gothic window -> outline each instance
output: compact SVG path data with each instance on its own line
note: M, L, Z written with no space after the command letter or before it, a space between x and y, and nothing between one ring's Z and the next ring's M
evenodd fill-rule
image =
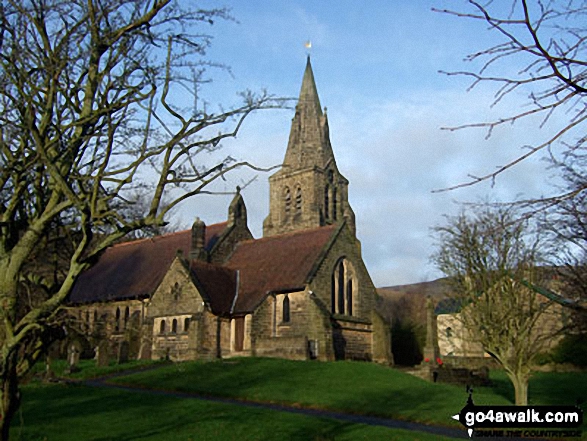
M285 187L284 192L284 197L285 211L286 215L290 213L291 207L291 196L290 189L287 187Z
M325 188L324 195L324 213L325 219L329 219L330 215L329 214L329 192L330 190L328 184Z
M86 326L89 326L90 320L90 314L89 310L86 310L85 318Z
M346 288L346 297L347 311L348 315L352 315L353 313L352 307L353 297L353 292L352 294L353 286L353 281L354 280L350 279L347 281Z
M93 319L94 326L97 323L98 319L98 314L97 310L94 310Z
M124 329L126 329L128 324L130 312L129 309L128 305L125 309L124 318Z
M286 323L290 322L290 301L287 295L286 294L283 300L282 311L282 322Z
M115 317L115 330L117 333L120 329L120 320L121 314L120 309L121 308L117 307Z
M178 325L177 319L173 319L172 324L171 332L174 334L178 333L177 332L177 323Z
M299 185L296 189L295 198L295 206L296 212L300 213L302 209L302 191L300 186Z
M184 321L184 326L183 331L186 332L189 330L190 320L189 318L185 318Z
M338 285L337 296L337 311L340 315L345 313L345 298L344 294L345 292L345 287L344 260L341 260L338 265L337 272Z
M331 309L332 313L350 315L356 314L356 304L357 300L355 290L357 289L356 276L351 262L342 257L337 263L334 268L331 279Z
M160 334L164 334L166 331L166 322L165 320L161 320L160 324L160 328L159 332Z

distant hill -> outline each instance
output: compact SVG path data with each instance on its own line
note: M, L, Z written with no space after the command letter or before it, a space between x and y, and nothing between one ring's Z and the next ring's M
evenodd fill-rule
M450 287L445 277L433 281L385 287L378 288L377 311L392 325L392 350L396 364L410 366L418 364L422 359L422 350L426 335L426 296L431 296L436 304L450 294Z
M425 297L429 295L438 300L447 296L450 291L450 287L447 281L447 278L442 278L432 281L401 285L377 288L378 294L385 299L396 300L406 295L419 297L421 296Z

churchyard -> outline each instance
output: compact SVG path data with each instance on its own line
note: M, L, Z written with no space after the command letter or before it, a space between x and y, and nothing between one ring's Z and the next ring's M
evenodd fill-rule
M41 379L44 367L40 366L36 374L23 389L23 408L12 424L16 440L179 440L233 439L366 440L417 440L448 439L432 434L381 427L239 405L238 401L280 404L297 408L324 409L353 414L377 416L440 426L461 427L449 417L462 409L467 397L464 387L454 385L429 383L396 369L361 362L339 362L325 363L256 358L236 358L210 362L162 363L145 362L112 363L99 368L93 360L80 360L77 371L67 375L68 363L57 360L51 364L55 379L49 383ZM537 373L530 382L530 404L574 404L576 399L587 396L587 372L573 373ZM512 404L514 391L502 371L491 371L492 386L476 388L473 395L476 404ZM115 374L106 383L133 388L124 390L88 385L84 380ZM233 399L238 403L224 403L199 400L175 392Z

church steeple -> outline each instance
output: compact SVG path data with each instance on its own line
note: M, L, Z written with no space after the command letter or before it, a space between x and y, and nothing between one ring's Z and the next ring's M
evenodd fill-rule
M322 110L310 60L308 56L295 114L292 122L288 146L284 161L284 166L294 169L301 169L315 166L323 167L330 161L334 160L329 137L327 115Z
M298 102L298 106L301 103L313 107L319 114L321 117L321 107L319 98L310 60L310 56L308 56L299 97Z
M308 57L298 100L292 122L289 140L282 169L270 177L270 212L264 223L264 237L296 230L311 228L332 224L345 220L354 234L355 226L354 214L348 202L348 182L338 170L330 142L328 121L326 109L322 110L309 55Z

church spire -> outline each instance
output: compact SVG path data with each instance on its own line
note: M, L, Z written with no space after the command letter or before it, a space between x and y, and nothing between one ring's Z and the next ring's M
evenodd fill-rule
M329 129L326 110L322 110L309 56L308 56L299 97L292 122L289 140L282 168L269 178L270 186L270 212L264 222L263 230L266 237L298 230L323 226L345 221L354 235L355 229L354 214L348 202L348 181L338 170L329 138Z
M322 112L319 98L310 60L310 56L308 54L306 66L302 82L302 84L298 101L298 107L301 105L313 108L317 115L322 116Z
M323 168L329 162L334 160L329 138L327 116L322 110L311 64L310 57L308 56L301 87L295 115L292 121L289 141L284 161L284 165L294 170L300 170L315 167Z

